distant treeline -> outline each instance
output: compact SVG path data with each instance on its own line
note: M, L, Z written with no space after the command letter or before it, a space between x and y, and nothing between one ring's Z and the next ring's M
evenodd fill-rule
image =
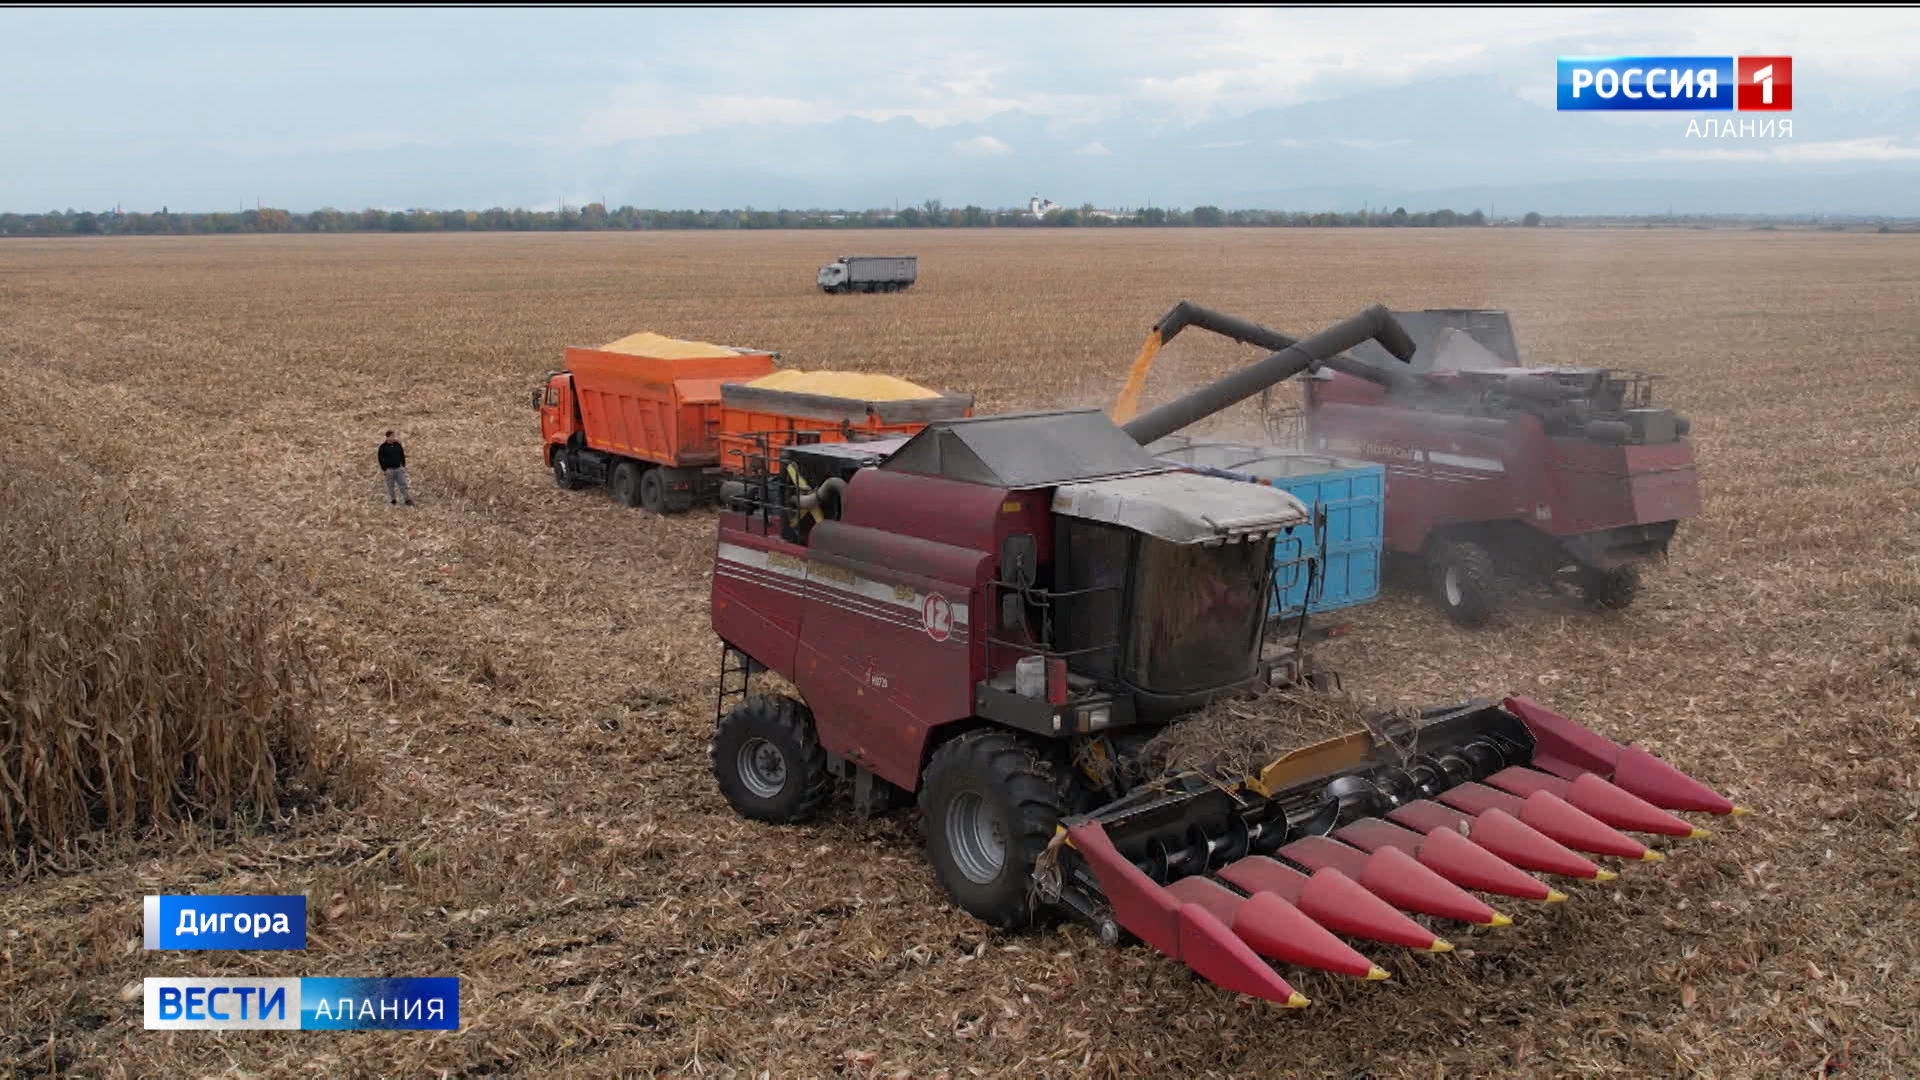
M611 210L599 203L550 210L492 208L485 210L339 210L327 208L305 213L269 208L227 212L53 211L45 213L0 213L0 236L26 236L290 233L749 229L1123 227L1445 227L1487 225L1488 219L1478 209L1464 214L1450 209L1410 212L1403 208L1346 213L1224 209L1205 205L1187 209L1153 207L1125 212L1057 207L1039 216L1021 210L988 210L974 205L948 209L935 199L918 206L895 210L834 211L816 210L653 210L624 206ZM1539 214L1530 213L1519 223L1531 226L1543 223Z

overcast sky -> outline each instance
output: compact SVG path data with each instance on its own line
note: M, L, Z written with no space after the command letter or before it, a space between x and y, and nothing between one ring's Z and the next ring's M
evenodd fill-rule
M550 206L600 200L649 207L858 207L923 201L1007 207L1038 193L1067 204L1353 208L1380 199L1448 205L1526 198L1549 210L1663 209L1920 213L1919 12L1823 9L1628 10L830 10L386 10L196 11L4 10L0 20L0 209L228 209L261 204L291 208ZM1564 114L1553 111L1554 58L1562 55L1793 55L1793 140L1685 138L1689 114Z

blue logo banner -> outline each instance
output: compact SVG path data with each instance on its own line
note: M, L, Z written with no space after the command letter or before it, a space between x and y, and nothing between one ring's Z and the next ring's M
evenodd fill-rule
M1561 111L1733 110L1735 101L1734 61L1732 57L1669 56L1663 57L1561 58L1557 61L1557 109Z
M423 978L302 978L300 994L300 1026L302 1030L457 1030L459 1026L459 979L451 977Z
M145 978L145 1028L149 1030L459 1030L459 981L457 977L401 978L248 978L231 977L175 978Z
M306 946L306 897L302 895L151 895L144 897L144 946L150 950L203 950L207 949L300 950Z

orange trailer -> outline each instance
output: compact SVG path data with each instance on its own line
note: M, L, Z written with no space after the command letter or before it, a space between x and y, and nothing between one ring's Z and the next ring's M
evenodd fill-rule
M779 461L779 449L787 445L861 440L917 434L930 420L969 417L973 401L972 395L943 395L876 398L844 396L729 382L721 387L719 441L723 468L731 474L750 475L766 471L770 463Z
M715 495L723 477L764 471L782 446L914 434L930 420L970 415L971 395L941 395L890 376L773 369L777 353L679 340L642 332L598 348L567 347L565 370L550 372L533 394L540 421L545 460L559 486L570 490L604 482L620 502L662 513L683 511Z

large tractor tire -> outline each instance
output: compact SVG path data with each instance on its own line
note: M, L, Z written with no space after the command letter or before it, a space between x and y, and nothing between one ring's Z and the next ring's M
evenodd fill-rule
M1639 590L1639 575L1637 567L1627 565L1610 568L1582 567L1580 581L1583 594L1588 604L1596 609L1609 610L1622 610L1631 606Z
M551 466L556 486L564 490L577 490L585 485L578 475L578 470L572 450L563 446L554 448L551 455Z
M655 514L663 514L667 512L667 493L661 467L647 469L640 479L639 505L642 509Z
M608 485L613 497L624 506L633 507L641 504L642 492L642 469L638 463L631 461L622 461L613 468Z
M964 733L936 751L924 774L919 803L926 819L928 856L937 876L955 903L977 918L997 928L1015 930L1032 926L1039 915L1031 882L1036 859L1048 848L1064 812L1062 789L1052 762L1035 743L1006 730L987 729Z
M1433 596L1442 609L1456 625L1470 629L1485 626L1502 607L1499 580L1490 555L1485 547L1471 540L1438 541L1428 555L1427 562Z
M750 819L777 824L802 823L815 815L831 790L826 755L817 738L809 709L789 697L750 696L719 719L710 748L711 764L719 789L736 812Z

